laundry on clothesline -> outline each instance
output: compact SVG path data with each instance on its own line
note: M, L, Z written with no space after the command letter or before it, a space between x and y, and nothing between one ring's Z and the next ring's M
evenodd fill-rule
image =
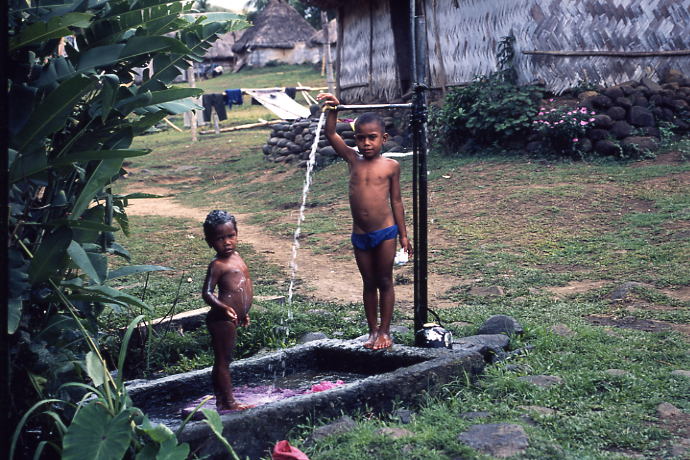
M226 102L229 108L232 108L232 105L243 105L242 90L240 89L226 89L225 92Z
M262 90L254 89L245 89L243 91L279 117L285 120L293 120L299 118L308 118L310 115L310 110L303 106L293 99L285 92L281 89Z
M204 108L204 119L207 121L211 121L212 113L213 108L218 116L219 121L227 120L227 115L225 105L225 98L224 94L216 93L212 93L210 94L204 94L202 97L202 104Z
M293 99L295 99L296 95L297 92L295 87L286 87L285 89L285 93Z

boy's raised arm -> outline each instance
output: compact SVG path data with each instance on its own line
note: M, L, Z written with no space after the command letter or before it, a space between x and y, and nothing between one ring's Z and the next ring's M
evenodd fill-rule
M317 96L317 100L324 102L324 108L327 112L324 132L331 145L339 156L343 157L349 164L357 155L356 151L348 146L336 131L337 117L337 110L336 108L339 103L338 99L333 95L329 93L322 93Z

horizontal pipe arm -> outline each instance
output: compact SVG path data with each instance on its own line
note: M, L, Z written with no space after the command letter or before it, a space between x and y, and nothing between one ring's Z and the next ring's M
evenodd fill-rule
M412 103L404 103L402 104L380 104L358 105L338 105L337 108L339 110L361 110L384 109L408 109L412 108Z

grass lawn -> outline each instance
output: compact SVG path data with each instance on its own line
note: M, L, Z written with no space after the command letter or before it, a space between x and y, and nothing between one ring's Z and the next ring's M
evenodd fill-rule
M443 295L452 306L439 312L454 336L473 335L480 324L493 314L510 314L524 326L524 334L513 339L513 349L527 347L527 352L486 368L486 374L472 387L461 381L447 385L441 393L420 396L409 425L392 416L371 414L364 408L355 417L356 429L307 445L308 433L323 420L293 429L290 441L314 459L487 459L458 440L458 435L474 424L507 422L522 425L529 436L529 448L516 458L567 459L684 458L676 446L681 438L690 438L690 379L671 372L690 369L690 268L690 138L665 147L656 160L576 162L518 156L480 155L465 157L429 156L430 241L429 271L458 282ZM304 172L288 165L265 162L260 149L270 130L258 129L202 138L192 145L188 135L167 131L138 138L135 146L155 149L151 155L134 158L127 167L133 178L170 189L181 204L205 210L224 199L265 229L267 237L286 237L294 231L294 212L299 206ZM143 297L154 309L153 316L201 307L199 288L211 253L199 236L198 223L182 218L131 217L132 236L121 241L133 254L133 263L162 264L177 270L120 280L120 288ZM366 331L360 306L297 298L291 308L292 320L284 307L267 301L255 304L252 327L241 331L238 356L294 344L302 333L319 330L332 337L353 338ZM316 171L303 230L302 249L351 257L347 236L350 230L346 164L338 162ZM173 331L156 338L149 350L139 350L137 372L158 375L208 366L212 362L206 332L202 330L182 336ZM320 84L320 76L309 69L289 67L272 74L270 69L225 76L200 83L213 91L259 81L268 85ZM256 295L285 295L286 268L246 245L240 249L254 276ZM519 379L524 375L560 376L564 383L543 390ZM411 161L403 159L402 185L406 208L411 209ZM500 286L505 293L501 297L472 296L468 286ZM685 412L673 419L659 419L656 407L666 401ZM231 110L232 124L254 118L255 105ZM623 300L613 301L609 293L625 282L638 282ZM129 315L112 313L103 320L108 328L125 324ZM396 439L378 430L383 427L405 428L410 434ZM398 309L393 323L410 325L411 313ZM482 420L469 420L461 414L472 411L488 412ZM395 336L398 342L412 344L412 333ZM561 336L552 326L565 325L572 332ZM553 410L540 413L530 405Z

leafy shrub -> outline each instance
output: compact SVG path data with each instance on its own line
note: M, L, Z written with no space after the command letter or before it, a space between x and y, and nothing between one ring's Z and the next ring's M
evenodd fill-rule
M591 117L597 113L584 107L573 108L562 106L555 108L540 107L537 117L533 122L535 130L540 136L544 149L548 152L579 158L583 152L583 139L595 119Z
M432 111L430 115L430 133L432 145L449 153L457 150L470 138L479 145L496 145L505 146L522 139L530 132L532 122L537 114L542 91L534 85L518 86L495 75L478 77L468 86L451 90L446 96L441 107Z

